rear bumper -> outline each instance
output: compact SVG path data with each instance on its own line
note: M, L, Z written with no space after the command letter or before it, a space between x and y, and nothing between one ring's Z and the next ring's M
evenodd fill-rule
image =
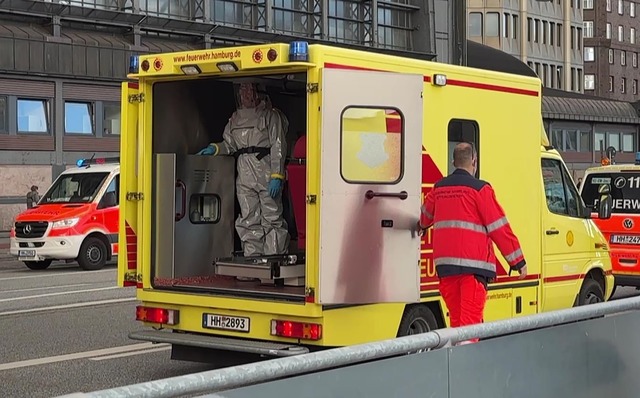
M614 271L615 283L616 285L623 286L629 286L640 287L640 273L636 275L620 274L615 274L615 272Z
M129 338L134 340L147 341L157 343L168 343L172 344L229 351L263 355L278 357L284 357L304 354L309 352L308 348L302 346L291 344L276 343L263 341L249 340L212 336L208 336L189 333L178 333L170 331L144 330L130 333Z

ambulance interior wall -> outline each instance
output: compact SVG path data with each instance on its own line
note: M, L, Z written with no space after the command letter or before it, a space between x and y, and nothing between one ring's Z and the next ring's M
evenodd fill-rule
M195 154L210 143L222 141L222 134L228 120L236 109L232 82L209 78L195 80L155 83L153 91L153 153ZM267 87L267 92L274 106L280 109L285 114L289 121L287 140L287 158L291 155L294 144L299 137L306 134L306 93L305 89L306 75L296 76L297 83L288 82L285 86L281 80L262 79ZM284 217L287 222L291 239L291 248L296 247L295 240L297 234L288 192L283 192ZM236 251L241 251L239 236L235 233L234 246ZM234 219L239 215L239 205L236 199Z

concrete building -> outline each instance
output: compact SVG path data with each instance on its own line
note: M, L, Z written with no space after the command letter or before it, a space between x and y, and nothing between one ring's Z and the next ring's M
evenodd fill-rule
M464 62L464 29L454 29L453 19L464 20L466 12L463 4L456 0L392 0L386 1L318 0L13 0L2 4L0 19L0 232L9 230L15 215L26 208L25 196L31 185L38 185L42 194L62 170L75 165L77 159L92 156L117 156L119 151L120 83L125 79L130 55L216 47L261 42L288 42L299 38L314 42L331 42L339 45L390 53L401 53L432 60L437 55L437 61L460 64Z
M467 0L468 10L468 39L499 49L518 58L534 70L546 87L563 90L582 92L583 70L583 44L582 0Z
M584 65L585 69L584 88L585 92L598 96L617 100L632 101L638 101L638 82L639 78L638 57L640 50L640 44L638 40L638 33L640 29L640 16L636 15L637 2L627 0L583 0L584 12Z

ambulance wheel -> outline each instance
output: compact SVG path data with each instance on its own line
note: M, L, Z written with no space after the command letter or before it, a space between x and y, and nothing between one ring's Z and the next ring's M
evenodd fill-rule
M439 327L435 316L429 307L423 303L406 307L400 324L397 336L399 337L425 333L435 330ZM429 351L430 349L424 349L407 353L410 354L420 352Z
M52 261L51 259L46 259L48 260L38 261L24 261L24 263L29 269L34 270L42 270L46 269L51 265Z
M107 248L104 242L101 239L91 236L85 239L80 249L78 258L77 260L80 266L84 270L99 270L105 265L108 253L107 252Z
M580 306L604 302L604 295L603 290L599 283L595 280L590 278L586 278L583 283L579 293L577 301L577 305Z

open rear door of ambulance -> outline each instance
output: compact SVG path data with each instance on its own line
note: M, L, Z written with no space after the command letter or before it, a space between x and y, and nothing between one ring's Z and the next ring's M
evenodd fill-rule
M319 299L322 304L356 304L402 302L418 302L420 298L420 238L414 228L419 218L421 201L421 169L423 114L423 75L325 68L322 73L322 100L320 230Z
M132 82L124 82L121 89L121 114L120 159L120 207L118 240L119 244L118 267L118 286L122 287L133 286L142 287L142 282L137 267L137 249L138 213L140 204L138 180L138 118L140 102L139 97L138 83Z

